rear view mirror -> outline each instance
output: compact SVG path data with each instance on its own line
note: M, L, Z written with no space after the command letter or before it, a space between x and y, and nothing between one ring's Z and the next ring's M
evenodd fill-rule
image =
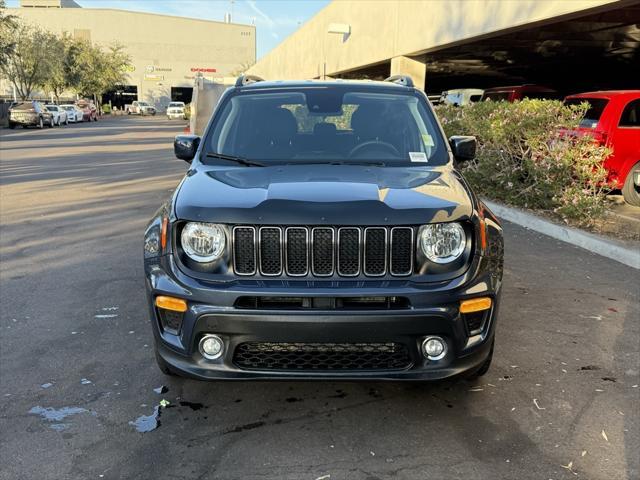
M174 152L176 157L191 163L197 151L201 138L195 135L180 135L175 137L174 144Z
M475 136L452 136L449 138L449 142L453 155L458 162L463 162L475 159L477 142Z

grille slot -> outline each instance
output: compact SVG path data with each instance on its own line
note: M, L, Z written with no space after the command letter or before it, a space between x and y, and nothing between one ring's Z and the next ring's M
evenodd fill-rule
M233 229L234 245L233 251L234 255L235 269L236 273L243 275L252 275L256 273L255 227L237 227Z
M335 275L343 277L356 277L360 276L379 277L390 274L394 276L407 276L413 272L414 254L414 229L410 227L338 227L312 227L298 226L283 228L275 226L267 226L257 229L252 226L236 226L233 230L233 252L235 272L241 275L253 275L257 273L267 276L277 276L304 277L310 275L314 277L331 277Z
M260 258L260 270L263 275L280 275L282 272L282 233L280 228L276 227L262 227L259 232Z
M412 273L413 265L413 229L404 227L391 228L391 255L390 270L393 275L408 275Z
M334 270L334 232L332 228L314 228L312 231L312 270L314 275L319 276L329 276L333 274Z
M364 249L364 274L371 276L380 276L385 274L387 261L387 231L383 228L365 228Z
M286 229L286 264L287 274L291 276L303 276L307 274L308 270L308 232L306 228L291 227Z
M401 370L409 368L412 364L407 347L398 343L281 343L249 342L238 345L234 352L233 363L240 368L251 370L284 370L307 371L357 371L380 370Z
M357 276L360 271L360 230L357 228L340 228L338 231L338 274L344 276Z

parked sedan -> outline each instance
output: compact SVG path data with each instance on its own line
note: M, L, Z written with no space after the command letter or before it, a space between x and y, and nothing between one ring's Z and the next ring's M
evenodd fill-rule
M51 127L54 125L53 115L38 101L23 101L25 102L20 102L10 108L9 117L9 124L10 128L14 128L19 125L26 129L29 126L36 126L39 128L43 128L45 124Z
M93 103L83 102L78 102L77 106L82 112L84 122L85 121L98 121L97 109Z
M629 90L627 91L602 91L577 94L566 97L565 104L574 105L588 102L589 108L579 126L578 133L592 136L595 141L610 148L613 152L604 163L604 167L609 171L609 180L615 187L620 188L626 202L635 206L640 206L640 90Z
M53 114L54 125L59 126L63 124L68 125L69 121L66 111L59 106L50 104L51 105L45 105L46 109Z
M66 112L67 116L69 122L74 123L83 121L83 111L72 104L64 104L59 107Z

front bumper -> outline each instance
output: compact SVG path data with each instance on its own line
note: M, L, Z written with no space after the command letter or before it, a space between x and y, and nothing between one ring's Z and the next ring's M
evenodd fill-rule
M201 379L326 379L439 380L479 368L489 356L496 325L501 279L489 259L479 258L464 276L436 284L415 283L408 280L354 282L324 282L277 280L263 281L241 280L216 284L201 282L182 274L169 254L145 266L147 291L156 346L159 355L170 368L183 375ZM299 370L249 369L239 366L233 357L237 347L247 342L298 343L392 343L405 345L411 362L406 368L366 370ZM378 296L406 298L412 307L397 309L322 310L318 309L264 310L236 307L237 298L247 296L294 297L363 297ZM182 316L182 327L177 335L164 330L154 300L159 294L185 299L189 308ZM471 336L459 308L460 300L481 296L492 297L493 305L487 313L482 331ZM198 341L207 333L217 334L225 341L225 352L218 360L206 360L197 349ZM422 356L420 347L422 340L429 335L438 335L447 342L447 354L441 359L434 362Z

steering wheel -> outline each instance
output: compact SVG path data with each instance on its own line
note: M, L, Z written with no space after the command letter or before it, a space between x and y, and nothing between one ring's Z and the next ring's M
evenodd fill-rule
M401 156L399 152L393 145L389 143L376 140L370 140L372 141L367 141L356 146L350 151L348 157L353 158L359 155L362 155L363 152L372 151L377 151L381 153L387 152L396 157L400 157ZM379 157L372 157L377 159L381 157Z

